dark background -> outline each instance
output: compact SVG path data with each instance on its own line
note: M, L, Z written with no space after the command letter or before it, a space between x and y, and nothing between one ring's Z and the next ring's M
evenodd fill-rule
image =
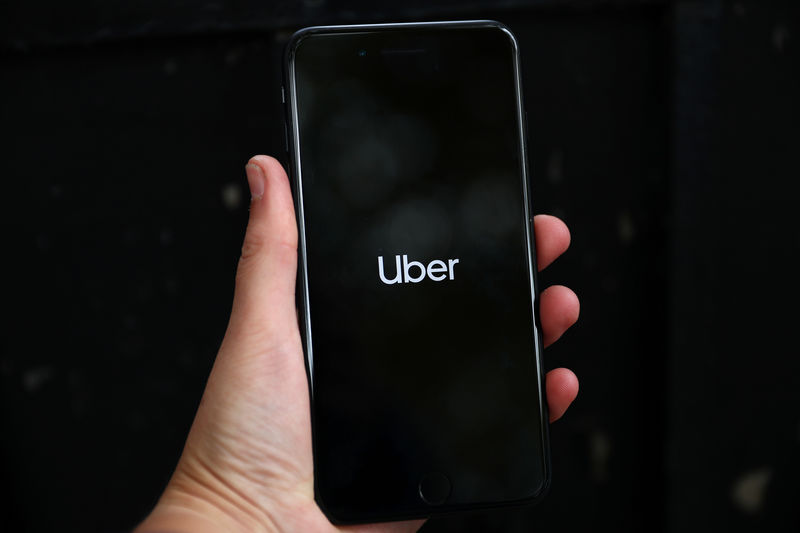
M800 53L800 12L795 2L571 1L386 2L179 2L139 1L28 2L13 0L0 6L0 116L4 219L5 323L1 337L0 528L4 531L123 531L135 525L152 507L175 465L225 327L248 204L243 165L253 153L284 154L279 57L291 31L310 24L477 18L493 18L507 23L519 38L522 51L535 209L562 216L573 230L572 250L543 274L542 283L568 283L583 299L580 324L545 354L546 367L569 366L581 377L581 394L565 418L552 427L554 482L550 496L537 508L431 519L424 531L575 531L579 530L730 531L797 531L800 526L800 354L795 343L799 244L796 182L800 177Z

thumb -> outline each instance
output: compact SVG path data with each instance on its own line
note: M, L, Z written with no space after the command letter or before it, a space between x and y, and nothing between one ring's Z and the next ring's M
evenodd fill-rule
M273 347L286 341L290 335L296 335L297 329L295 306L295 291L298 235L293 203L287 175L279 162L271 157L260 155L252 158L245 167L251 194L250 215L237 271L234 301L228 333L239 341L252 342L261 349Z

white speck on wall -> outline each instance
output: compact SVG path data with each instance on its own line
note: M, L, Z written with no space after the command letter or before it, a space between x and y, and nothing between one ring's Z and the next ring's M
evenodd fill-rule
M172 231L168 228L162 228L162 229L159 235L159 240L162 246L166 246L170 245L173 241L173 235Z
M762 509L765 497L766 490L772 477L772 469L769 467L762 467L745 473L734 483L731 494L731 498L738 508L748 514L756 514Z
M226 53L224 60L226 65L232 66L240 62L245 50L241 47L237 47L230 50Z
M787 28L782 25L776 25L773 30L772 35L772 41L775 48L780 52L782 52L790 35Z
M166 279L164 282L164 287L167 291L171 293L175 293L178 289L179 287L179 283L175 279L169 278L171 279Z
M228 183L222 187L221 192L223 205L230 210L234 210L240 207L242 202L242 192L240 186L234 183Z
M590 442L589 440L592 471L592 476L596 482L602 482L606 480L608 476L608 464L611 452L611 441L607 433L602 430L595 430L590 435Z
M633 239L635 235L635 227L631 215L626 210L618 215L618 233L620 241L624 244L629 244Z
M548 159L547 170L547 176L550 182L555 183L561 182L563 178L563 151L557 150L551 153Z
M177 70L177 64L175 60L173 59L168 59L164 64L163 69L166 75L173 75Z
M26 371L23 373L22 380L22 385L25 391L31 393L35 393L48 381L54 377L55 371L53 367L49 366L40 366Z

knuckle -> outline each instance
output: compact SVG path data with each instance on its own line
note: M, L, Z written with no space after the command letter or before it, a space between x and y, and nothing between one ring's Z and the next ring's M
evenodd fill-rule
M266 239L261 235L256 232L248 231L245 236L241 250L241 260L246 261L261 254L266 249Z

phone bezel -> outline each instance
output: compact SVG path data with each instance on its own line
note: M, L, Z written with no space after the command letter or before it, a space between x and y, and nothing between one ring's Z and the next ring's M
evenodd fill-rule
M530 276L530 285L537 376L537 394L542 425L541 442L544 478L542 486L538 493L530 497L511 501L449 505L423 508L422 500L420 512L387 515L379 514L354 518L337 516L325 503L315 481L315 498L318 505L332 523L339 525L412 519L471 510L488 509L532 504L540 501L550 489L552 477L549 438L549 416L545 390L545 377L542 354L543 349L539 311L539 299L532 203L529 179L527 136L527 119L523 102L521 82L521 62L517 39L507 26L494 20L470 20L466 21L449 21L317 26L302 29L293 34L286 46L283 64L283 85L281 89L284 103L290 182L292 186L298 227L298 288L297 295L298 315L308 380L312 427L312 447L316 469L316 452L314 435L314 390L312 333L308 278L303 197L303 190L294 60L296 51L302 41L312 35L441 28L445 29L492 28L504 32L511 42L514 55L514 76L520 149L527 257Z

